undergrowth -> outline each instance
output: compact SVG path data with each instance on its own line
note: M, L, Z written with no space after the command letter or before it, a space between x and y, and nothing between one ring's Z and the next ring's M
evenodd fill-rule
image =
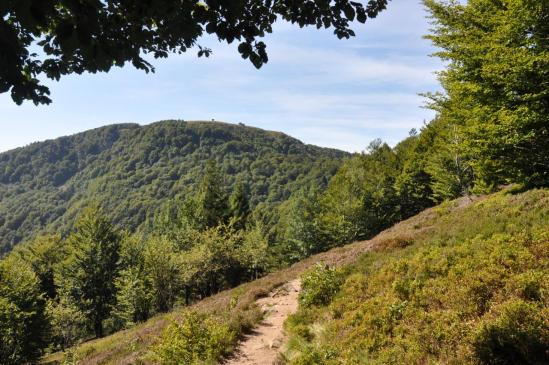
M405 239L398 241L398 229L387 242L382 240L377 250L363 255L358 261L345 269L345 280L338 294L325 305L312 307L301 302L300 309L287 320L287 329L291 335L284 357L288 364L495 364L549 364L549 190L533 190L520 195L507 191L496 194L462 209L454 209L456 202L435 207L436 223L425 232L414 237L404 231Z
M76 363L83 365L100 364L137 364L170 363L170 353L179 357L189 351L204 355L201 361L212 362L232 351L239 337L261 320L261 313L254 303L257 298L267 294L276 287L305 273L312 274L310 297L285 324L290 336L283 358L290 364L518 364L524 359L531 364L546 363L548 337L549 263L549 190L538 189L522 193L509 190L484 198L463 198L428 210L385 231L371 241L358 242L311 257L286 269L204 300L192 306L154 317L147 322L105 338L84 343L65 354L55 353L42 360L47 364ZM203 340L199 345L189 339L195 334ZM204 323L196 325L196 318Z

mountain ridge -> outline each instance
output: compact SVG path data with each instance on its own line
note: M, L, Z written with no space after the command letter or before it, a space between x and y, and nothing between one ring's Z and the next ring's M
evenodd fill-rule
M120 225L136 230L165 200L189 191L199 178L205 161L213 158L227 178L226 185L228 190L238 181L249 183L251 203L254 207L262 203L273 204L287 199L292 192L313 182L324 186L345 157L350 156L347 152L306 144L281 132L269 131L243 125L218 122L166 120L144 125L129 123L109 125L70 135L35 143L0 153L0 253L8 252L17 243L29 239L38 233L54 231L67 232L78 210L95 199L114 215L114 221Z

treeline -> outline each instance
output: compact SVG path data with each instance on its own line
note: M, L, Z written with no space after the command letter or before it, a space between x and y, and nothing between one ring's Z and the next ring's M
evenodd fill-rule
M223 184L224 179L214 162L210 161L206 167L204 176L194 193L171 202L152 219L149 230L145 233L130 234L116 229L104 211L97 206L88 207L80 215L71 234L62 240L59 236L43 236L17 249L0 263L0 356L3 364L16 364L35 361L44 349L61 350L89 338L103 336L145 320L157 313L170 311L175 305L185 305L264 274L273 263L269 261L268 245L259 227L250 220L249 194L244 184L238 184L229 195Z

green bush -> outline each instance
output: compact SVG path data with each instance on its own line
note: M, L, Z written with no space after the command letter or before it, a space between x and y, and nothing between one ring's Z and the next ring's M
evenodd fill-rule
M303 307L328 305L339 290L343 282L343 277L339 271L321 264L317 264L314 268L302 277L302 289L299 296L299 302Z
M30 267L23 261L13 257L0 261L0 365L12 365L28 363L35 363L41 355L47 339L48 323L45 314L45 302L41 293L39 280Z
M231 352L234 342L236 341L237 335L230 327L218 318L211 316L207 316L193 312L187 312L182 320L174 322L167 326L163 334L161 342L156 347L155 352L161 364L170 365L176 365L183 364L187 365L198 364L214 364L221 358Z
M543 312L537 305L519 300L512 300L502 305L498 310L498 314L480 324L479 328L474 336L473 345L475 356L481 364L492 365L535 364L541 365L549 363L549 326L542 316Z

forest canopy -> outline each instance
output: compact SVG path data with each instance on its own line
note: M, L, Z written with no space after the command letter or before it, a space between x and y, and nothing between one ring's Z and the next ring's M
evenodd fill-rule
M240 183L246 183L251 207L261 206L265 209L286 199L304 185L314 182L323 188L348 154L337 150L307 145L282 133L266 131L242 125L206 122L163 121L142 127L134 123L107 126L70 136L33 144L0 154L0 254L7 252L15 245L34 236L40 232L67 234L80 210L94 200L106 209L117 226L133 231L141 227L166 203L177 196L189 194L198 183L207 161L213 158L223 174L222 185L231 191Z

